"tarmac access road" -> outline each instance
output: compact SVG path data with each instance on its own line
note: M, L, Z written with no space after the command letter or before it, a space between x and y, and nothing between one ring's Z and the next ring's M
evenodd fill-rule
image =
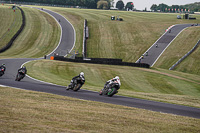
M173 26L165 32L154 44L143 54L143 59L142 56L135 62L139 63L138 62L142 63L146 63L150 65L152 67L156 62L162 54L171 43L185 28L194 26L198 26L200 25L190 24L178 24Z
M200 109L191 107L172 104L152 101L135 98L126 97L117 95L115 95L112 97L102 96L98 95L98 92L96 92L85 90L82 89L77 92L71 91L73 90L66 91L66 86L61 86L48 83L36 80L28 76L27 76L19 82L14 80L16 75L17 75L17 71L20 66L29 61L38 60L42 59L40 58L35 59L31 58L21 58L19 59L2 59L0 60L0 64L5 63L7 68L5 74L1 77L0 78L0 84L1 86L5 86L28 90L42 92L50 93L58 95L66 96L75 98L101 102L114 104L132 107L140 108L159 112L185 116L196 118L200 119ZM75 39L74 34L75 32L72 26L67 20L65 22L65 17L61 18L62 16L56 13L51 14L57 21L61 20L62 33L61 40L58 47L54 51L58 51L64 49L69 49L71 50L74 46L74 42L76 42L72 39ZM67 35L71 36L71 38L66 40L65 39ZM53 52L52 53L47 56L50 57ZM48 11L44 9L43 9L42 11ZM62 43L66 41L68 43ZM62 54L66 54L68 53L64 53ZM119 92L120 94L120 89Z

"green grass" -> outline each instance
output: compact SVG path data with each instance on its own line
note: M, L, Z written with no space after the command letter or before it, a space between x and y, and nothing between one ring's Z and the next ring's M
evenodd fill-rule
M17 7L15 12L13 11L12 6L8 5L0 5L0 20L1 18L0 25L0 48L3 48L10 40L19 29L21 27L22 21L22 17L21 12Z
M199 125L200 123L200 119L196 119L188 117L180 116L169 114L165 114L146 110L110 104L84 100L80 100L72 98L61 96L38 92L21 90L5 87L0 87L0 124L1 122L0 132L65 132L98 133L114 133L118 132L129 133L133 132L136 133L153 133L157 132L162 133L171 132L197 133L200 129Z
M78 75L82 70L85 74L86 82L82 89L85 89L94 91L98 91L103 88L106 81L118 75L120 78L122 84L118 95L141 98L172 103L198 107L200 107L200 77L196 76L197 78L195 83L192 79L196 77L192 75L187 75L183 73L179 76L170 73L166 71L159 70L143 69L131 67L121 66L113 66L105 65L74 63L45 60L38 61L29 62L26 66L28 70L28 75L34 78L60 85L67 86L75 75Z
M49 94L0 87L0 111L1 125L0 132L134 132L199 132L200 120L186 117L158 113L145 110L96 102L81 100ZM74 63L45 60L30 62L26 65L28 69L28 74L33 77L41 80L61 85L67 86L73 76L78 75L82 70L85 74L86 82L83 88L94 91L99 91L104 85L107 80L117 75L120 77L122 84L118 94L125 96L141 98L171 103L191 106L200 108L200 76L186 73L170 71L158 68L150 69L143 69L123 66L115 66ZM198 20L177 20L175 14L144 13L80 9L60 8L44 7L55 11L62 14L72 23L76 30L76 49L81 53L82 46L83 19L87 19L89 24L90 36L88 42L89 57L98 57L121 58L125 61L136 61L142 53L148 49L164 32L166 28L174 24L181 23L199 23L200 16L196 16ZM15 42L14 46L3 54L0 54L0 58L27 57L40 57L53 50L58 43L60 34L60 30L55 20L48 15L37 10L29 8L23 8L28 22L23 32ZM124 19L124 22L111 21L109 17L118 15ZM191 32L195 34L199 33Z
M33 58L42 57L47 54L48 54L56 48L60 39L60 28L55 20L49 15L36 9L28 8L23 7L22 9L24 10L26 19L26 24L24 29L20 35L14 42L14 43L11 48L3 53L0 54L0 58Z
M154 67L165 68L163 69L168 69L174 64L188 52L192 49L200 38L200 27L190 27L192 28L188 28L181 33L171 44L162 55L159 59L154 66ZM199 75L200 73L200 64L199 59L200 51L200 47L198 47L195 51L180 64L177 66L175 70L178 71L195 74Z
M74 26L76 30L76 35L78 36L76 44L77 49L81 54L82 50L82 40L83 20L86 19L88 20L89 31L90 35L87 43L88 57L114 58L120 58L125 61L134 62L163 34L168 27L175 24L188 23L200 23L200 16L196 14L197 20L180 20L176 19L177 14L148 13L138 12L115 11L107 10L78 9L49 7L43 7L57 12L65 16ZM124 19L124 22L115 21L111 21L111 16L118 16Z

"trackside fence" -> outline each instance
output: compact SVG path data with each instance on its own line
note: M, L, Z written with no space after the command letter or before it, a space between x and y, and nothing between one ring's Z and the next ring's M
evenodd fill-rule
M172 70L186 58L193 52L194 52L194 51L200 44L200 39L195 46L187 53L180 59L171 67L170 66L169 70Z
M82 52L83 58L86 58L87 56L87 40L89 37L89 30L87 25L87 21L85 18L84 22L84 26L83 35L83 47Z
M122 60L120 59L104 58L89 58L85 59L80 57L76 57L75 59L66 58L63 56L54 56L54 60L65 61L69 62L84 63L99 64L115 65L128 66L139 67L146 68L150 68L150 65L145 63L136 63L126 62L122 62Z
M7 45L0 49L0 53L1 53L5 51L11 47L16 38L17 38L24 28L25 24L25 17L24 13L22 9L18 7L18 9L20 9L22 16L22 24L20 28L17 32L11 39L7 44Z

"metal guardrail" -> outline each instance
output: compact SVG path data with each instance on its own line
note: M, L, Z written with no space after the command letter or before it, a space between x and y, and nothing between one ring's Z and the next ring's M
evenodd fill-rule
M200 39L195 46L187 53L181 58L171 67L170 66L169 70L172 70L179 64L187 57L193 52L194 52L194 50L199 46L200 42Z

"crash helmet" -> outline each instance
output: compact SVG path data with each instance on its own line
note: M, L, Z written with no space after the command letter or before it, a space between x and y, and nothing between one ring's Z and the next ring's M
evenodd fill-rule
M5 67L5 64L3 64L1 65Z
M26 69L26 67L24 66L21 68Z
M84 74L82 71L80 74L81 77L85 75Z
M116 76L115 79L119 80L119 76Z

